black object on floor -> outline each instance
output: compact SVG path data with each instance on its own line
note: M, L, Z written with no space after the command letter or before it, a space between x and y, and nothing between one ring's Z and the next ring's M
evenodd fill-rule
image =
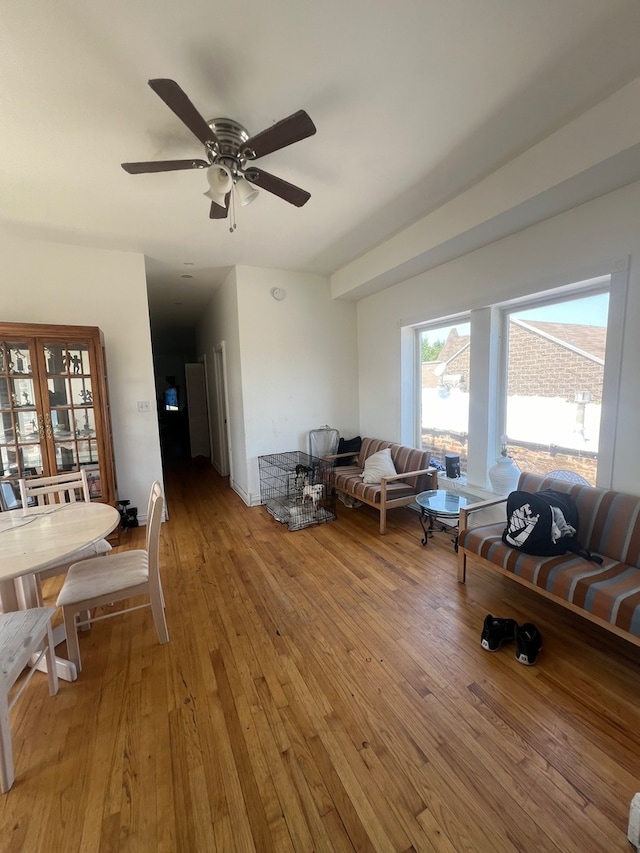
M488 651L496 651L501 647L503 643L514 640L518 626L515 619L494 617L490 614L485 617L481 639L481 644L484 649Z
M530 666L535 664L538 655L542 647L542 640L541 635L536 626L531 623L527 623L516 627L516 658L519 662Z

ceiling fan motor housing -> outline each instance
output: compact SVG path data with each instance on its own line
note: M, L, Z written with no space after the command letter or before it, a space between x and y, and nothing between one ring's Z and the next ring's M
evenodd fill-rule
M246 161L246 152L242 151L242 147L250 138L248 131L240 124L233 119L225 118L216 118L206 122L217 137L218 144L211 145L211 152L214 158L213 162L223 162L232 172L236 177L238 170L244 168Z

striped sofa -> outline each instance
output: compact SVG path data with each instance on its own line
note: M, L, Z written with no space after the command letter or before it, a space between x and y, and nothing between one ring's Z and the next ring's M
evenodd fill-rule
M336 490L372 507L380 512L380 534L386 533L386 516L388 510L395 507L406 506L415 500L415 496L421 492L437 488L437 470L430 466L430 456L429 452L374 438L363 438L361 448L356 462L352 465L334 468L334 486ZM397 475L383 478L379 484L368 484L363 482L362 475L366 459L378 451L390 447L392 459ZM333 460L354 454L339 454L327 458Z
M461 512L458 558L458 581L465 583L468 558L500 572L626 639L640 646L640 498L615 491L575 484L530 473L522 472L516 489L530 492L551 488L571 494L577 504L579 516L578 538L580 545L603 558L602 566L571 553L553 557L538 557L525 554L504 544L501 538L507 520L496 524L474 526L470 516L483 508L507 501L505 497L471 505Z

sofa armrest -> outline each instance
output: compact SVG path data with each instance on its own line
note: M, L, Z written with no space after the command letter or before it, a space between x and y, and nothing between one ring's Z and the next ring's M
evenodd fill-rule
M358 451L354 452L350 452L335 454L326 455L322 457L323 461L334 462L336 459L358 457L359 453Z
M475 512L504 503L506 504L507 498L506 496L480 501L476 503L465 506L460 509L459 524L459 529L462 530L467 528L467 516Z
M425 474L432 474L437 473L437 469L433 467L428 468L414 471L402 472L392 475L383 477L380 481L384 480L388 482L401 479L418 476Z
M401 472L394 475L382 477L380 482L381 486L381 503L385 503L387 499L387 484L391 482L408 478L420 476L426 474L432 474L432 486L437 490L437 469L433 467L428 467L430 468L406 472Z

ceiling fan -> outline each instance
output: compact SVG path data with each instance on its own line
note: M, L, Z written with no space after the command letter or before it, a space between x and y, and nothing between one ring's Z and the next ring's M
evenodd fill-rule
M206 169L210 188L205 194L211 199L210 219L223 219L228 216L230 201L234 187L241 204L248 204L257 194L256 186L298 207L302 206L310 199L310 193L253 165L252 161L317 133L315 126L305 110L298 111L251 137L245 128L233 119L218 118L208 121L204 119L178 84L169 78L150 79L147 83L204 146L206 159L196 159L122 163L122 169L131 174L193 169Z

